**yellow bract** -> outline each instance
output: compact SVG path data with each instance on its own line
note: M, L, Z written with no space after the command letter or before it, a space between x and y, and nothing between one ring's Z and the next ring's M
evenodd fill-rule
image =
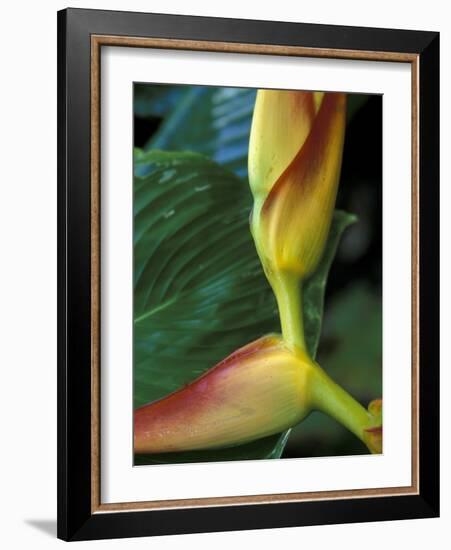
M313 122L321 104L324 94L320 92L304 92L265 90L259 90L257 94L253 117L250 139L248 168L250 185L255 198L264 199L283 172L290 164L303 145L311 130Z
M310 359L292 355L278 336L273 335L262 338L236 351L202 376L187 386L163 399L135 410L134 424L135 452L152 453L230 447L284 431L302 420L310 411L308 381L312 364Z
M271 282L271 273L281 271L292 273L302 278L313 272L323 252L333 213L340 174L346 119L346 94L330 93L271 91L259 91L252 126L249 154L249 177L254 199L251 227L257 249L268 277Z

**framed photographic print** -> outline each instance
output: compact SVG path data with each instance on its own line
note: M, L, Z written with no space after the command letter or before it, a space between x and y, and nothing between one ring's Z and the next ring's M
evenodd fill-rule
M439 514L438 241L439 38L438 33L91 10L68 9L58 13L59 227L58 537L73 540L431 517Z

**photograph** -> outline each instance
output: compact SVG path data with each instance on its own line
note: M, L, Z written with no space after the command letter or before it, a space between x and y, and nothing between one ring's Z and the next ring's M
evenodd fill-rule
M231 87L133 82L133 450L135 467L146 465L344 456L382 453L382 205L383 95L322 91Z
M67 8L58 12L58 477L57 536L65 541L203 533L429 518L439 515L439 217L439 32L405 28L317 23Z

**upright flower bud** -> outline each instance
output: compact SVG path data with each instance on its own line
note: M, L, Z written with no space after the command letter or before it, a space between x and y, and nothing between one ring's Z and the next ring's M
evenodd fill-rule
M166 397L137 409L134 414L134 447L136 453L155 453L231 447L280 432L296 424L310 412L309 395L310 360L290 353L279 336L271 335L262 338L237 350L195 381Z
M258 252L269 278L272 272L283 271L294 274L302 279L314 271L323 252L332 219L340 173L346 118L346 94L335 93L258 90L252 125L249 150L249 180L254 199L251 227Z

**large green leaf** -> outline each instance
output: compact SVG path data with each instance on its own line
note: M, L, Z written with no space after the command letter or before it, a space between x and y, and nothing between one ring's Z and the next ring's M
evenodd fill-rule
M250 128L256 93L255 89L216 87L194 86L184 87L184 93L179 99L177 106L165 120L160 128L147 145L145 149L158 149L176 151L190 151L202 153L242 177L247 175L247 158Z
M199 154L136 151L135 162L138 171L144 168L147 176L135 176L134 196L134 405L138 406L162 397L189 382L239 347L269 332L280 332L280 327L274 297L261 268L249 230L248 219L252 201L247 184L230 172ZM325 281L341 233L353 217L343 213L336 213L327 249L317 272L306 285L304 296L307 339L313 354L320 332ZM273 458L281 456L287 433L231 449L179 455L140 457L139 463L161 462L223 460L251 458Z
M249 231L248 223L250 195L247 185L230 173L198 154L151 152L137 157L137 165L145 163L150 172L148 176L135 179L134 275L135 279L134 304L135 330L135 406L154 400L188 382L238 347L266 333L279 330L274 298L262 272Z
M342 211L335 211L333 221L324 253L320 262L313 276L308 279L305 283L304 290L304 305L303 309L304 321L304 328L307 347L312 357L316 357L321 331L323 313L324 297L328 274L338 246L342 233L348 226L356 221L356 216Z

